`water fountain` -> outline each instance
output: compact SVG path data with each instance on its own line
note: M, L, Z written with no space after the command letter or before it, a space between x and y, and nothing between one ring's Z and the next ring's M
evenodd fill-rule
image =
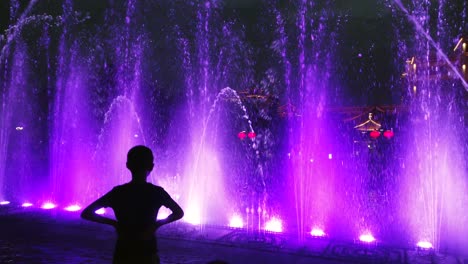
M418 0L414 5L403 1L377 1L369 20L383 29L368 24L369 40L355 35L355 7L329 0L299 1L289 8L269 1L258 1L259 9L228 8L223 1L188 1L181 7L173 3L129 0L120 5L111 1L98 3L103 9L92 8L76 1L65 0L48 15L40 14L45 7L38 0L23 4L14 0L9 29L0 40L0 87L2 102L0 113L0 199L28 205L56 204L72 211L130 178L125 166L125 153L132 145L145 144L154 150L156 162L150 181L164 186L186 209L186 221L200 227L210 224L243 228L260 236L270 232L286 232L303 242L311 236L416 246L433 247L442 251L463 250L462 245L468 243L462 235L468 222L463 212L467 210L466 124L466 69L460 59L466 52L466 39L459 41L468 6L441 1ZM372 138L368 131L356 129L361 119L367 120L370 110L382 125ZM397 106L367 109L361 105L402 104ZM385 30L385 41L376 41L375 34ZM383 56L380 46L391 47Z
M466 104L463 99L467 83L466 74L463 70L463 65L466 61L463 51L454 49L462 32L466 15L466 5L444 1L434 4L423 1L414 5L410 12L401 1L395 1L396 6L404 13L409 22L413 24L416 34L414 38L407 42L404 50L413 49L414 57L407 56L406 83L409 96L406 101L410 106L408 119L406 123L408 133L403 150L406 158L401 162L402 189L404 190L402 196L402 215L407 216L412 238L419 241L430 241L435 248L443 250L467 243L466 239L456 234L468 232L465 227L467 219L462 211L467 201L467 191L466 142L465 136L467 129L463 120ZM450 17L450 12L458 12L465 10L465 14L456 20Z

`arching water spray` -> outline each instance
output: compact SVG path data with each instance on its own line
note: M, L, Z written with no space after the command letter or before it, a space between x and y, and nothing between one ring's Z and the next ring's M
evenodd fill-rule
M188 188L186 220L194 224L205 224L206 211L209 206L220 202L224 207L227 200L225 189L226 187L222 178L220 165L218 163L217 153L208 146L207 130L210 124L213 116L218 107L220 100L227 99L236 104L243 111L242 119L246 120L250 131L254 131L246 109L236 91L228 87L221 90L216 97L211 107L203 126L200 141L195 148L194 159L189 172L189 177ZM217 201L209 200L208 196L215 194ZM266 185L264 179L261 179L264 190ZM217 212L217 215L222 215L229 212Z

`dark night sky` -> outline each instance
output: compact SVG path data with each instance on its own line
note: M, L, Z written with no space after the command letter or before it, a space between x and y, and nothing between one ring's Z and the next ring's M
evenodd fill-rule
M390 104L395 103L395 95L399 95L390 86L400 74L400 69L395 68L393 40L391 10L385 5L385 1L367 0L336 0L333 9L333 14L338 17L343 16L347 20L338 36L341 48L336 52L340 55L338 68L348 64L346 68L340 69L342 81L347 87L347 92L344 96L351 95L357 97L353 103L358 105L369 104ZM255 23L259 21L259 16L264 8L264 1L258 0L225 0L225 7L239 10L238 14L244 17L244 21L251 21ZM101 13L106 7L106 1L81 0L78 8L93 15ZM3 32L8 27L8 17L9 1L3 0L0 3L1 12L0 17L0 31ZM43 10L36 12L60 13L60 1L49 1L48 10ZM294 1L279 1L280 5L286 10L292 11L294 17ZM256 37L253 33L251 38ZM124 3L125 1L115 1ZM362 57L357 56L362 53Z

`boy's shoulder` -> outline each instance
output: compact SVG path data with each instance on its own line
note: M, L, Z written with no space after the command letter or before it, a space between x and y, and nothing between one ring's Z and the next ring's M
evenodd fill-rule
M148 185L156 191L158 191L165 192L164 188L160 186L152 184L153 183L148 183Z
M146 189L148 191L160 193L166 193L166 192L163 187L149 183L147 183L143 185L139 185L141 186L136 188L142 190ZM118 185L113 188L113 191L119 192L123 190L135 190L135 185L134 185L130 183L126 183L124 184ZM143 187L143 189L141 189L139 188Z

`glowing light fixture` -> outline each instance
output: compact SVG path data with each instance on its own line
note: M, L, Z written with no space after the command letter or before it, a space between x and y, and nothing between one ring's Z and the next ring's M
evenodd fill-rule
M252 131L248 133L248 137L251 139L255 138L256 137L256 133Z
M8 201L2 201L1 200L0 205L7 205L11 203Z
M106 210L103 208L101 208L95 211L95 213L99 215L105 214Z
M359 240L363 242L370 243L374 242L376 239L374 238L372 234L368 233L364 234L362 234L359 238Z
M280 220L276 218L273 218L267 222L264 229L267 231L279 233L283 231L282 224L281 220Z
M78 211L82 208L80 206L75 204L76 205L71 205L65 208L66 211L73 212Z
M167 218L170 214L170 210L167 208L163 207L162 206L158 212L157 217L158 220Z
M44 203L41 207L43 209L52 209L56 207L56 205L50 202L48 202Z
M25 128L22 126L17 126L15 129L18 131L21 131Z
M243 221L241 217L237 215L235 215L230 219L229 226L229 227L234 228L243 228Z
M463 64L462 67L462 69L465 73L466 69L466 64Z
M312 235L310 236L317 237L323 237L325 236L325 232L322 229L318 228L313 228L310 233Z
M189 217L184 217L184 218L186 222L191 224L194 225L199 225L201 224L201 220L199 216L187 216Z
M22 207L30 207L34 204L27 202L26 202L22 204Z
M415 94L417 90L417 86L413 86L413 91Z
M332 159L333 157L331 153L329 153L328 156L329 159Z
M433 248L433 246L430 242L426 241L420 241L417 243L417 247L420 248L425 249L429 249Z

